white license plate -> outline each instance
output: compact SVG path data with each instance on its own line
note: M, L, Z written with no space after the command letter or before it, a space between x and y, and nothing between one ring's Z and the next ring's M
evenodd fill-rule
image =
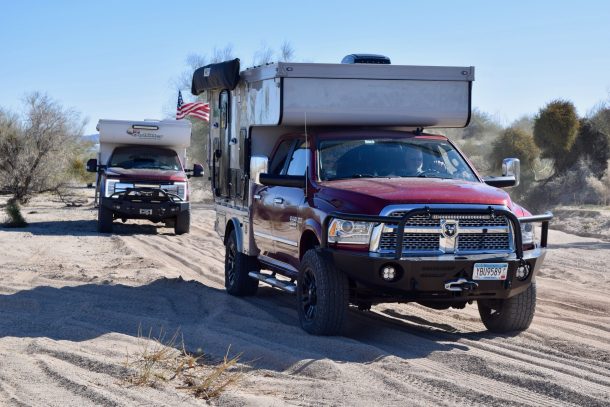
M141 209L140 208L139 213L142 215L152 215L152 209Z
M508 268L508 263L475 263L473 270L473 280L506 280L507 276Z

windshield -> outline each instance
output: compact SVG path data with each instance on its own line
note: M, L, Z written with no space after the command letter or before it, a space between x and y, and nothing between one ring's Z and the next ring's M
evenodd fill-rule
M135 146L131 147L119 147L115 149L109 161L109 167L118 167L128 169L148 169L169 170L180 171L182 168L180 161L175 151L169 149L149 147L142 147Z
M431 178L458 179L470 181L478 181L474 173L453 146L447 140L407 138L403 139L380 139L322 140L319 144L319 175L321 180L330 180L356 178L426 177Z

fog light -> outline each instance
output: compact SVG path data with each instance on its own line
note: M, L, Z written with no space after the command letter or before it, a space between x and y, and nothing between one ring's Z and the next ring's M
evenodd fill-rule
M383 267L382 266L381 272L382 278L387 281L392 281L396 279L397 273L395 266L387 265Z
M531 268L529 264L525 264L518 266L518 267L516 271L516 277L517 279L522 281L528 278L529 274L530 274Z

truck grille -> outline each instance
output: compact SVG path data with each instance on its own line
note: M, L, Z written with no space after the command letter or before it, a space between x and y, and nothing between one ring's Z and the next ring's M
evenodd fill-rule
M463 253L467 254L493 252L512 252L512 239L510 221L504 216L491 217L485 214L480 215L436 214L431 216L425 215L418 215L413 217L406 222L402 249L405 254L415 253L432 255L446 253ZM394 253L396 249L396 225L386 225L380 236L378 251L384 253ZM443 232L443 226L446 222L456 226L456 232L452 237ZM394 217L403 217L406 211L396 211L388 215Z

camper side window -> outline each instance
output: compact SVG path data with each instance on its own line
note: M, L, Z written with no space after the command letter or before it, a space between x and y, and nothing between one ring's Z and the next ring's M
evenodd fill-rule
M277 148L269 166L269 174L279 175L283 169L291 146L294 140L283 140Z

